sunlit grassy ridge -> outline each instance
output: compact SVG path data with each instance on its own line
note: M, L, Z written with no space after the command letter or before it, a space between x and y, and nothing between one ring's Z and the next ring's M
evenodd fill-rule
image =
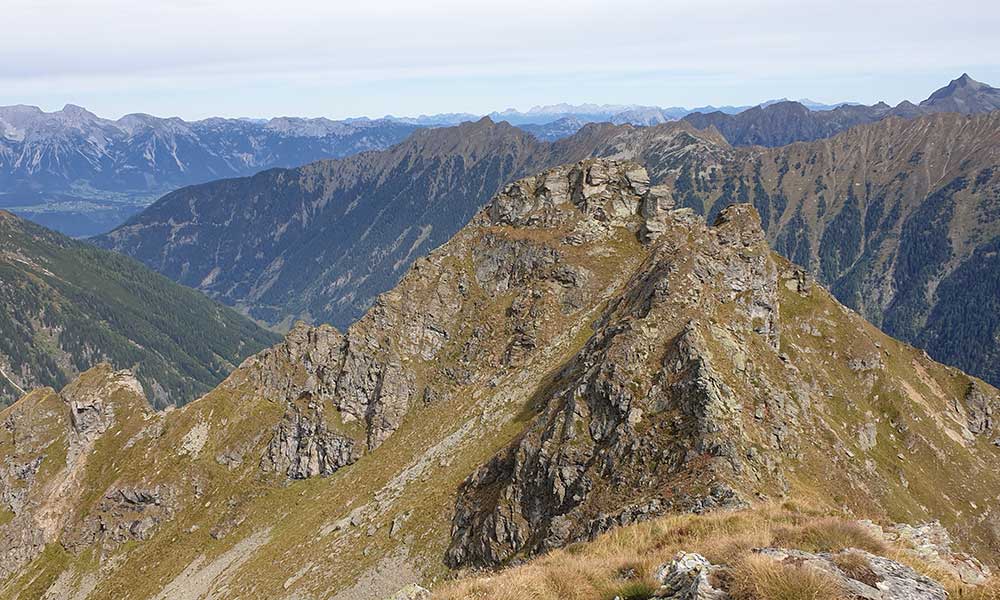
M781 547L813 552L836 552L854 547L907 564L917 571L940 580L954 598L994 600L1000 596L1000 580L976 587L968 586L921 561L904 546L889 544L855 521L835 511L810 508L790 501L780 505L770 504L743 511L726 511L703 515L675 515L613 531L590 542L579 543L549 553L519 566L486 575L470 575L442 584L433 590L435 600L511 600L527 598L538 600L610 600L616 598L639 600L650 598L659 585L654 576L657 569L682 551L700 553L714 564L733 566L728 584L734 600L847 600L847 596L830 577L811 569L786 565L752 553L754 548Z

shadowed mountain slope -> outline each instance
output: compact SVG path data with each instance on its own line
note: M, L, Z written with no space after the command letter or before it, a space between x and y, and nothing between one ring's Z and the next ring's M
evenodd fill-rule
M233 311L171 281L131 259L78 242L0 210L0 371L0 404L8 404L22 394L17 390L45 385L61 387L97 362L108 361L120 368L133 367L148 396L157 407L188 402L216 385L243 359L276 340L276 336Z

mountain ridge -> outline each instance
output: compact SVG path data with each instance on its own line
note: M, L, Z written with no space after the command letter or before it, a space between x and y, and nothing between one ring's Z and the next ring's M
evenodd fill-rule
M590 159L543 171L504 187L449 241L412 265L398 286L384 294L348 330L298 325L279 344L248 359L217 388L177 411L150 415L130 375L99 366L62 391L36 390L0 414L9 431L35 434L0 436L0 490L15 490L0 532L5 545L0 598L54 592L85 597L339 597L360 600L387 598L408 584L434 585L455 572L447 567L503 564L663 514L811 498L855 516L912 524L936 519L986 562L996 564L997 425L989 419L1000 400L998 390L894 340L839 303L801 270L769 250L758 212L748 203L726 207L711 225L689 208L678 208L669 186L657 186L637 162Z
M800 141L809 141L826 138L855 126L875 122L890 117L914 118L940 112L957 112L963 114L985 113L1000 109L1000 90L972 79L964 74L916 105L904 100L894 108L883 102L871 106L844 104L822 111L811 110L800 102L782 101L750 108L737 114L713 113L695 113L682 117L702 128L713 125L734 145L744 146L757 145L776 147Z
M607 156L641 161L657 181L671 184L676 202L693 208L711 220L728 202L752 202L760 211L771 244L784 255L810 269L844 301L901 338L926 348L940 359L998 383L990 348L998 330L990 314L994 299L986 285L997 219L993 206L998 165L997 114L963 115L937 113L913 119L892 117L851 129L834 137L771 149L733 146L712 125L704 130L685 120L649 127L589 123L572 136L548 143L531 140L512 127L503 134L518 140L513 153L524 165L487 174L473 194L451 195L452 209L437 212L430 232L420 239L430 222L423 219L398 221L389 229L365 229L368 252L388 249L394 260L379 267L360 256L340 264L341 271L324 277L332 283L345 273L366 273L364 282L344 279L320 293L335 302L308 310L296 309L290 317L347 326L381 290L389 289L406 263L457 231L476 208L517 173L592 156ZM216 265L225 272L227 263L207 265L199 257L215 254L210 224L198 224L185 217L188 202L216 203L218 194L191 194L161 200L159 222L185 223L184 249L175 250L142 232L144 216L136 217L134 230L124 228L97 240L101 245L129 253L159 271L164 257L173 261L166 272L173 278L188 268L185 283L197 287ZM901 273L899 283L877 265L896 265L900 242L909 244L920 229L914 225L903 232L902 221L926 202L941 202L938 192L962 199L947 231L924 232L943 253L957 252L953 259L941 260L922 255L906 268L916 272L933 262L944 270L914 279ZM932 169L956 167L948 147L960 148L966 158L963 191L942 191L946 183ZM978 315L975 327L959 316L960 293L971 284L982 299L962 311ZM404 163L390 154L368 154L365 169L399 169ZM434 206L441 191L427 182L408 190L428 206ZM322 251L323 235L302 246L297 264L307 264ZM280 300L267 302L255 316L271 323L282 321ZM420 133L421 139L449 138L460 134L458 130L436 129ZM229 285L220 299L237 306L246 293ZM395 191L382 187L352 197L347 203ZM429 172L447 173L445 154L440 154ZM404 144L392 152L420 154L418 146ZM306 168L338 172L339 162ZM911 150L905 157L887 147L890 142ZM297 296L302 288L288 279L287 293ZM835 218L849 198L858 206ZM926 306L918 309L920 293L930 294ZM907 321L899 316L914 310L919 318ZM974 336L976 345L962 344L962 335ZM879 256L861 251L869 246L881 248ZM952 285L959 278L970 278L965 287ZM969 275L979 264L983 270L976 278ZM322 280L312 276L306 278L310 286ZM222 190L239 184L230 182L218 185ZM838 243L834 231L847 231ZM328 218L339 221L334 211L327 210ZM344 171L356 172L360 162ZM161 227L160 237L173 229ZM476 127L491 127L483 119ZM198 255L185 256L199 247ZM949 276L944 288L936 287Z

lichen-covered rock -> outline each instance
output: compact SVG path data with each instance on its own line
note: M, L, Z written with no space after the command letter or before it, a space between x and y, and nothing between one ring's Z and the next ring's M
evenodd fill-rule
M935 569L948 573L965 584L978 585L985 583L992 575L992 570L975 557L953 549L953 542L950 534L938 521L914 525L902 523L883 527L870 521L862 521L862 523L877 536L890 542L901 545L905 551L910 553Z
M661 584L659 589L654 593L654 598L663 598L671 600L728 600L729 596L726 592L717 588L712 580L713 575L721 571L720 567L714 566L705 558L699 554L680 552L671 562L658 568L654 578Z
M414 584L405 587L385 600L429 600L432 596L428 590L418 585Z

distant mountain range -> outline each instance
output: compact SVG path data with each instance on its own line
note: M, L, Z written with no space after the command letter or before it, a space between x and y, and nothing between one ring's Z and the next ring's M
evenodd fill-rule
M494 121L506 121L522 128L543 141L552 141L572 135L586 124L600 122L649 126L684 119L701 129L714 125L732 145L780 146L796 141L807 141L828 137L853 126L877 121L890 116L909 118L939 112L980 113L1000 109L1000 90L974 80L966 73L936 91L918 105L905 100L894 107L882 102L869 106L856 103L823 104L807 99L792 101L785 98L770 100L754 106L701 107L690 109L679 107L663 108L654 106L622 105L574 105L564 104L534 107L525 113L511 109L486 115ZM427 116L405 121L425 125L442 126L477 119L476 115L462 113Z
M0 210L0 408L21 396L24 390L42 386L61 387L101 360L133 371L156 408L188 402L220 382L241 360L276 341L277 337L236 312L145 268L138 261L76 241Z
M935 357L995 382L1000 381L994 336L1000 335L1000 324L991 313L996 304L996 244L1000 243L1000 211L996 209L1000 112L976 117L931 114L912 120L892 118L841 133L838 137L772 149L732 146L716 127L700 130L688 119L651 127L590 123L568 138L549 143L508 124L489 121L422 131L390 150L178 190L95 243L134 257L175 280L198 289L282 330L296 319L347 326L399 279L411 262L453 235L490 196L521 174L595 155L640 160L657 181L669 184L678 203L710 217L732 202L751 202L759 209L772 246L812 271L845 302L894 335L928 349ZM987 102L972 103L961 78L952 91L923 106L930 112L959 94L966 107L987 108ZM962 296L951 292L961 288L974 289L982 301L964 306ZM779 103L758 112L766 115L788 103Z
M449 113L410 118L389 116L380 119L356 118L343 120L284 118L265 120L215 118L193 122L135 114L114 121L102 119L81 108L71 105L51 114L29 106L0 107L0 207L76 237L103 233L118 225L162 195L179 187L229 177L250 175L272 167L294 167L322 159L345 157L362 151L387 149L420 128L444 127L479 120L482 115ZM509 109L487 115L493 122L507 121L546 142L574 135L584 124L602 122L650 126L685 118L700 128L715 126L732 145L780 146L794 141L821 139L853 126L896 115L910 118L934 112L986 112L1000 106L999 91L964 75L917 105L905 101L895 108L882 103L871 106L846 103L829 105L808 101L771 100L754 107L738 106L684 108L631 105L563 104L535 107L525 112Z
M733 145L759 145L773 147L785 145L797 141L808 141L829 137L856 125L874 122L892 116L909 118L942 112L954 112L964 114L984 113L1000 109L1000 89L978 82L964 74L932 94L918 105L905 101L893 107L881 102L872 106L856 105L845 105L828 110L818 111L812 110L800 103L784 101L749 109L735 115L719 112L690 114L683 118L700 128L715 127Z
M732 106L704 106L692 108L601 104L561 104L536 106L524 112L511 108L482 115L471 113L446 113L413 117L399 117L388 115L384 119L428 127L456 125L464 122L477 120L485 116L496 122L505 121L516 126L522 126L528 130L566 120L583 124L595 122L629 123L636 125L653 125L682 118L688 114L720 112L727 114L736 114L757 106L767 106L781 102L788 102L787 98L766 101L758 105ZM842 103L830 105L804 99L797 101L811 110L830 110L851 103Z
M97 244L132 256L177 281L196 288L261 320L287 329L298 317L313 322L351 323L369 307L375 296L396 284L413 260L444 242L460 228L503 184L549 164L558 164L589 151L571 151L569 139L552 146L513 126L484 119L452 127L421 130L403 142L385 151L365 153L334 161L323 161L291 170L269 170L252 177L222 180L182 189L167 195L120 227L94 240Z
M324 158L341 157L365 150L386 148L408 136L417 127L391 120L332 121L327 119L276 118L266 121L216 118L193 122L133 113L117 120L102 119L78 106L69 105L51 114L30 106L0 107L0 207L74 236L92 235L112 228L166 192L183 186L221 178L248 175L272 167L291 167Z

